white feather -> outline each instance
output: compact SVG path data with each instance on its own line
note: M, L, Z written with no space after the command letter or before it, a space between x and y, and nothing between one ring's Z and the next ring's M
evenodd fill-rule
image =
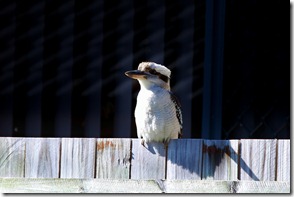
M151 141L155 141L159 142L168 141L171 139L177 139L180 131L181 127L177 118L175 105L171 99L169 91L166 90L147 80L139 80L141 87L140 91L137 98L137 103L135 111L135 114L138 138L143 138L147 142Z

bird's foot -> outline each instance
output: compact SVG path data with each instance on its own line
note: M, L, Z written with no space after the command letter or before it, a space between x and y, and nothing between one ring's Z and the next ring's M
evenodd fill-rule
M168 148L168 144L164 144L164 149L167 150Z
M169 140L165 140L163 141L164 147L164 149L167 150L168 148Z
M141 139L141 145L146 148L145 144L145 140L143 139Z

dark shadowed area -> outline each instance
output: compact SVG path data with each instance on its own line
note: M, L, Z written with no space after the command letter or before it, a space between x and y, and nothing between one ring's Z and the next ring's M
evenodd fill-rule
M171 83L172 90L181 102L184 123L183 138L227 139L252 138L286 139L290 137L290 41L288 24L290 12L281 0L271 3L252 0L245 1L231 0L195 0L169 1L165 0L135 1L103 0L67 1L33 0L26 1L4 0L0 2L0 136L39 137L102 137L137 138L134 117L134 111L139 84L125 77L124 72L136 68L141 61L152 61L165 65L172 70Z

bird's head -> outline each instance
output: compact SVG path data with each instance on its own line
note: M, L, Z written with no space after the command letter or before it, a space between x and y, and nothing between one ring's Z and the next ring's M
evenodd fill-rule
M170 78L171 72L169 69L162 65L152 62L144 62L140 63L137 70L133 70L125 72L125 75L133 79L137 79L139 81L140 85L148 89L150 87L156 85L168 90L170 90Z

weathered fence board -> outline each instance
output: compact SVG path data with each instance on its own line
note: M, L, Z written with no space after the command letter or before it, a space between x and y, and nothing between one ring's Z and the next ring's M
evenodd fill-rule
M232 181L218 181L198 180L180 180L182 181L175 180L165 181L165 191L168 193L231 193L231 185Z
M0 192L3 193L290 193L290 182L264 181L230 181L208 180L131 180L95 179L52 179L20 178L0 178Z
M236 193L290 193L290 182L286 182L268 181L236 181L238 182L233 182L232 187L231 186L233 192Z
M241 172L240 173L240 179L243 180L267 181L274 181L276 173L276 146L277 140L251 140L247 139L245 140L241 140L241 147L240 168Z
M24 177L24 172L25 152L25 142L24 138L14 138L8 137L10 138L0 138L0 177Z
M108 192L112 193L119 192L141 192L145 193L160 192L175 193L179 192L196 193L244 193L248 192L257 193L277 193L290 192L290 140L218 140L184 139L171 140L169 146L165 149L163 143L149 143L142 147L140 139L80 138L10 138L0 138L0 178L0 190L8 192L50 192L75 193Z
M290 141L288 140L280 140L278 141L277 156L277 181L290 181L290 159Z
M202 167L203 165L202 172L202 179L223 180L237 180L238 176L238 140L204 140L203 145L203 160Z
M63 179L57 178L59 179L51 178L25 178L21 179L17 178L0 178L0 192L3 193L80 193L84 190L80 189L82 188L82 181L79 179Z
M95 158L96 138L63 138L61 145L61 155L60 178L94 178L95 164Z
M122 180L114 179L116 180L110 179L96 179L94 180L83 180L83 187L84 191L82 192L93 193L162 193L161 188L158 186L157 181L153 180L142 180L120 179Z
M202 141L204 140L194 139L182 139L178 140L171 140L168 147L167 162L167 179L201 179L202 156Z
M131 151L131 140L129 139L97 139L97 143L96 147L97 151L96 166L96 178L113 179L129 179L130 173Z
M26 151L25 156L26 154L25 161L25 177L32 178L59 178L59 173L60 167L59 169L60 155L60 142L61 142L60 138L26 138Z
M157 142L148 143L145 148L141 143L141 139L132 139L132 158L131 175L131 179L165 179L165 162L166 151L164 147L163 143L155 143Z

